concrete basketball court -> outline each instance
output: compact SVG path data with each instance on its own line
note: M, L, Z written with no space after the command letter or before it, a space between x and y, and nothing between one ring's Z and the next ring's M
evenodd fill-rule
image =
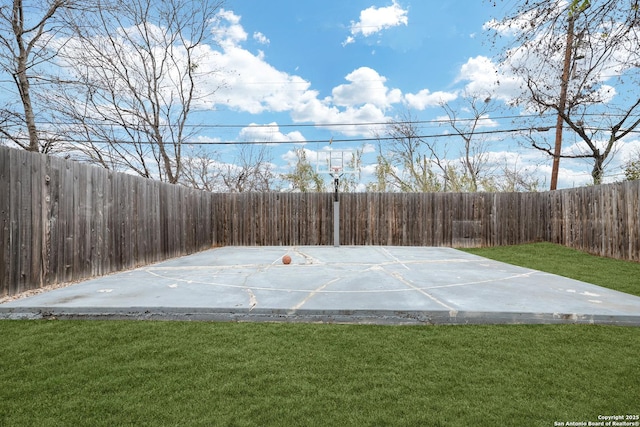
M360 246L356 247L307 246L301 247L223 247L87 281L0 304L0 318L19 319L57 318L62 319L139 319L239 321L277 321L400 324L513 324L572 323L640 326L640 297L634 296L550 274L497 262L449 248ZM286 253L292 257L291 265L283 265L282 258Z

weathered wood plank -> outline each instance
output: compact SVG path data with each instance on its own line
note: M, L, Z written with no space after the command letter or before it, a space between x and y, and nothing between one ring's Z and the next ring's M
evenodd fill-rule
M12 166L11 157L11 152L3 151L0 155L0 298L16 293L11 284L10 279L10 271L12 263L13 243L10 236L11 230L11 220L10 215L11 203L13 199L11 190L12 186L11 175Z

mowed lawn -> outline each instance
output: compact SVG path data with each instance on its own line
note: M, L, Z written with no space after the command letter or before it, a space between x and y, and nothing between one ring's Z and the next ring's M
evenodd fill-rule
M598 421L598 416L640 414L640 328L584 325L418 326L122 321L0 321L0 426L330 426L516 426L552 426L557 423ZM576 263L574 252L543 244L541 257L548 251L556 258L566 253L568 263ZM541 250L538 244L510 248L511 255L519 251ZM586 256L589 261L580 271L601 267L597 258ZM637 273L638 264L629 263L629 269ZM610 280L622 279L611 272Z
M467 252L504 262L547 272L598 285L634 295L640 296L640 263L594 256L580 251L549 243L536 243L523 245L473 249L463 249Z

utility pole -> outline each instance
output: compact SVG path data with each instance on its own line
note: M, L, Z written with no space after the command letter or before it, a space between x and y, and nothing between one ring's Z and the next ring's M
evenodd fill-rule
M562 140L563 116L565 111L570 71L573 54L574 30L575 18L579 13L583 12L590 7L590 0L572 0L569 10L567 37L565 51L559 103L556 127L555 144L550 189L554 191L557 187L559 164L561 154Z
M568 22L567 38L566 43L562 78L561 82L561 86L557 120L556 126L555 143L550 190L556 190L557 186L559 166L561 152L563 123L564 121L562 116L564 113L566 105L567 92L570 69L573 50L574 26L574 14L570 11Z

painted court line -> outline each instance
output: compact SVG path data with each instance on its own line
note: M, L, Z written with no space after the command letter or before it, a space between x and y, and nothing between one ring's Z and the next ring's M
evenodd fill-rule
M294 306L289 311L294 312L298 310L318 293L324 293L324 289L328 286L341 280L340 278L336 278L327 282L311 292L300 302Z
M313 293L341 294L392 293L400 293L416 291L425 291L433 289L437 289L489 284L528 277L538 274L547 274L536 271L531 271L526 273L512 275L498 278L476 281L430 286L417 286L412 284L409 288L389 289L363 289L341 290L325 290L326 284L315 290ZM158 274L153 270L173 270L164 268L152 269L144 269L143 271L156 277L191 284L197 284L236 289L244 289L249 288L256 290L278 292L287 292L308 293L309 289L300 289L288 287L274 287L254 286L246 283L237 285L212 281L211 282L168 276ZM375 265L370 268L379 271L384 271L392 275L400 281L402 276L391 273ZM336 283L340 278L331 282Z

